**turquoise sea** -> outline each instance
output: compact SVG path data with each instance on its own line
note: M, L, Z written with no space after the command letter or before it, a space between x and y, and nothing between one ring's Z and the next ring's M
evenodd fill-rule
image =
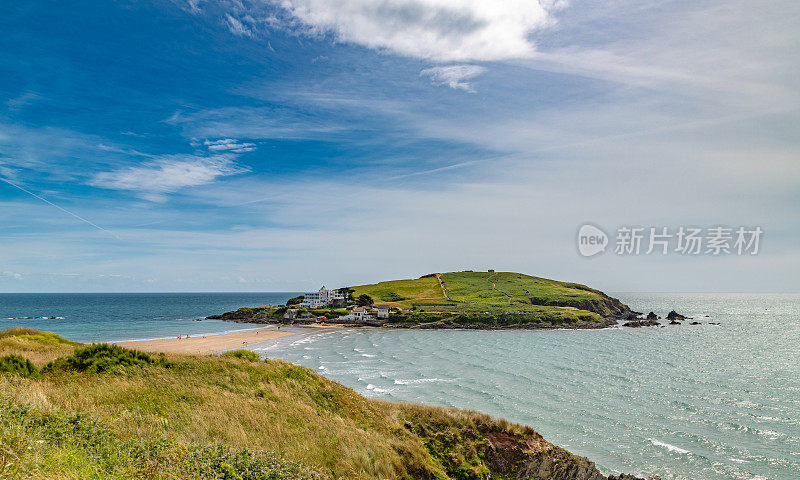
M293 292L272 292L268 293L104 293L82 294L63 293L43 294L34 293L20 294L0 294L0 329L16 326L21 326L56 332L71 340L83 342L92 342L164 338L170 338L182 335L221 333L256 328L256 325L232 323L215 320L203 320L205 316L240 308L282 303L299 293Z
M622 471L641 475L658 474L664 479L759 479L792 480L800 478L800 294L668 294L616 293L617 297L637 311L654 311L663 317L672 308L705 324L660 328L535 331L325 330L297 329L297 334L252 347L261 354L302 364L371 397L474 409L534 427L550 441L594 460L603 471ZM285 301L292 293L247 294L0 295L0 327L22 325L54 331L74 340L91 341L165 337L252 328L248 325L193 319L239 307ZM62 319L7 319L25 316L58 316Z

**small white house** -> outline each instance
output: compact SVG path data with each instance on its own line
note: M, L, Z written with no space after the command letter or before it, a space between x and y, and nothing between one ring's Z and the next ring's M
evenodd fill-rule
M390 317L391 313L391 307L388 305L378 305L376 308L377 314L377 318L381 319L385 319Z
M359 323L368 321L374 318L371 314L371 309L364 307L356 307L347 315L339 318L342 320L347 320Z

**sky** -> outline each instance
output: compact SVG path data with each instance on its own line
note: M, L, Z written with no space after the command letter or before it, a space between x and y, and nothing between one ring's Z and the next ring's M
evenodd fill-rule
M496 269L583 283L612 292L800 292L800 2L668 1L288 0L104 1L2 3L0 16L0 292L297 291L415 277L432 272ZM760 227L763 231L757 255L616 254L613 249L619 227L665 228ZM578 254L577 229L588 223L603 229L611 246L591 259Z

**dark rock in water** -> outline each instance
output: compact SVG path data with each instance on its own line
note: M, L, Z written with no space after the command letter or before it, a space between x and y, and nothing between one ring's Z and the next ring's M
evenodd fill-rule
M619 475L611 475L607 477L607 480L641 480L640 478L632 475L623 473ZM661 480L661 476L655 475L657 476L650 476L645 480Z
M677 312L673 310L671 311L670 311L666 318L669 320L686 320L688 317L685 316L677 313Z
M623 473L619 475L611 475L607 477L607 480L641 480L640 478L632 475ZM646 480L661 480L661 478L658 474L653 476L649 476Z
M622 326L635 328L647 326L658 326L660 325L658 321L650 319L646 319L642 320L641 319L637 320L633 320L627 322Z
M668 323L671 325L681 325L681 323L673 319Z
M657 320L658 318L658 316L652 311L648 313L646 319L649 320Z
M698 325L702 323L700 322L694 321L689 324L691 325Z

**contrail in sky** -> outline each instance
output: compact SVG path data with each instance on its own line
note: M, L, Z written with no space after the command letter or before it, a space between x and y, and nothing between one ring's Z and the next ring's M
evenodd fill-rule
M0 176L0 180L32 196L64 212L118 239L120 239L117 235L108 230L54 203Z

